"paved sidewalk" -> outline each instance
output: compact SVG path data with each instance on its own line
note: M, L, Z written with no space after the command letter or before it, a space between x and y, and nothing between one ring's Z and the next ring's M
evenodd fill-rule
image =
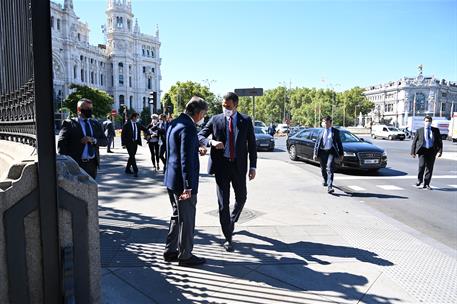
M148 148L142 147L139 152L140 177L136 179L123 173L127 155L126 150L115 149L116 153L101 156L103 166L99 173L99 192L101 247L103 272L102 287L104 303L291 303L457 303L457 255L455 250L446 247L382 215L338 190L339 196L329 196L315 177L300 168L283 162L271 160L259 160L257 178L248 184L248 200L235 232L236 252L226 253L221 246L222 235L219 225L214 178L205 174L207 158L202 157L202 175L197 207L196 231L194 253L207 258L208 264L198 268L184 268L163 261L162 255L171 209L167 195L162 185L163 174L152 171Z

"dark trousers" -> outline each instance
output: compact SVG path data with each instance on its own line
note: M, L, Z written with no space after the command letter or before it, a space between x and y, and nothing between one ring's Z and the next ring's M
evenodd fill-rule
M110 151L111 150L111 146L112 144L114 149L114 137L108 136L107 139L107 151Z
M127 161L126 171L130 171L131 169L130 170L131 166L133 168L133 172L137 173L138 172L138 168L136 163L136 159L135 156L137 151L138 145L137 143L131 143L126 146L129 156L128 163Z
M148 142L148 145L150 150L152 163L154 167L155 168L156 168L156 164L159 165L159 143L157 142Z
M180 195L175 193L168 188L168 192L173 212L170 222L169 231L167 236L164 255L178 252L178 259L187 259L192 256L194 232L195 226L196 205L197 201L197 195L192 195L189 199L181 201L178 199Z
M321 171L324 182L326 182L329 188L333 187L333 183L335 166L335 153L333 149L327 150L321 150L323 149L319 150L319 156Z
M433 149L429 149L421 148L418 152L419 163L418 174L418 181L422 183L423 181L424 185L429 185L431 180L433 171L434 163L436 158L436 154L434 150ZM424 173L425 171L425 175L424 177Z
M84 162L80 161L79 164L80 167L95 180L97 175L97 162L95 158L94 158L86 162Z
M159 154L159 158L161 159L164 166L165 169L166 161L166 156L165 158L166 151L166 147L165 143L163 143L160 145Z
M235 223L237 222L247 199L246 176L247 175L240 172L235 162L230 162L229 160L223 159L220 169L216 171L215 176L217 187L217 193L219 208L219 217L222 230L226 240L231 241ZM230 184L232 185L235 195L235 205L231 214L230 212Z

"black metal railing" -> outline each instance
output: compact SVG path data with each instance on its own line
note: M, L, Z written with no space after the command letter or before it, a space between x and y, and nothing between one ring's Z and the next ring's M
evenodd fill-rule
M31 145L36 145L35 108L34 88L33 69L33 50L32 19L31 0L11 0L7 1L0 1L0 139L9 140Z

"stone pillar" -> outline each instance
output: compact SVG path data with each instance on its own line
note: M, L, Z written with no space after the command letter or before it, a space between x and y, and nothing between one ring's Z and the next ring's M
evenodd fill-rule
M0 156L0 166L3 172L8 167L7 173L0 180L0 303L4 304L24 302L26 298L31 303L43 303L41 251L41 240L38 207L38 192L37 159L34 155L18 160L14 155L15 151L21 148L26 151L33 148L17 143L1 141L2 149ZM65 265L64 278L64 291L67 299L74 297L77 303L100 303L100 286L101 272L98 218L98 192L96 182L80 169L74 160L66 156L57 156L57 173L59 212L59 223L60 245L62 249L62 261ZM24 157L20 153L16 153L17 157Z

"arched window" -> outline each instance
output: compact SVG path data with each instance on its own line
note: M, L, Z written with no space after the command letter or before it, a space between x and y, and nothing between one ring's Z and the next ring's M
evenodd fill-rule
M124 96L125 95L119 95L119 104L122 105L125 103Z
M119 74L123 74L123 64L121 61L118 65L119 69Z
M147 107L146 106L146 97L143 97L143 108Z
M74 79L77 79L77 65L74 65L73 69L73 73Z
M134 108L133 107L133 96L130 96L129 105L130 109Z
M151 89L152 85L152 82L150 76L148 79L148 86L147 84L148 89Z
M149 58L150 54L150 51L148 49L147 51L147 55Z
M51 16L51 28L54 28L54 16Z
M155 51L151 50L151 57L154 57L154 52Z

